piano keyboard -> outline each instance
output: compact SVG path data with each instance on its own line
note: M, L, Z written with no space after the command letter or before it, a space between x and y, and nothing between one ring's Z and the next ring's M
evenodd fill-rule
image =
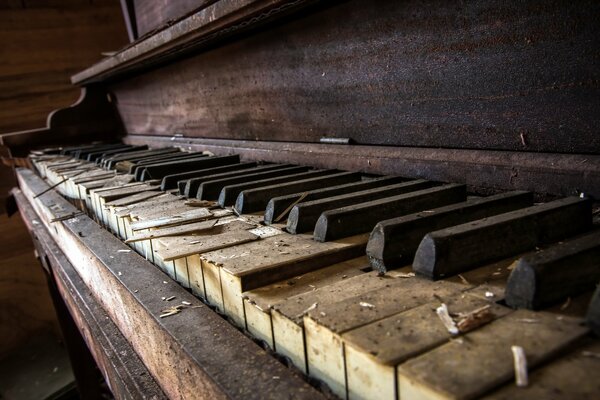
M595 288L600 279L600 232L595 226L593 201L584 197L569 197L535 205L531 192L516 191L482 197L470 195L464 185L390 176L368 176L355 172L243 161L236 155L225 156L115 144L73 147L31 153L32 164L51 186L161 270L309 376L323 383L341 399L449 399L539 397L592 398L600 389L594 373L600 365L600 343L590 337L590 329L600 334L600 293ZM530 377L528 387L516 387L512 345L524 348Z

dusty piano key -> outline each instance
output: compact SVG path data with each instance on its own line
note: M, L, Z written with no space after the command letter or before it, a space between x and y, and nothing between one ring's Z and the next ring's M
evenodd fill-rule
M215 157L207 157L209 156L199 154L197 158L192 158L179 161L174 161L145 166L141 177L142 181L153 179L161 179L167 175L190 171L204 168L208 168L232 164L238 164L240 161L238 155Z
M244 327L243 303L242 292L270 284L283 279L289 278L359 256L363 253L366 240L364 236L350 238L340 241L325 243L317 243L307 237L284 234L280 230L270 227L263 227L263 229L269 228L276 236L265 237L253 242L207 253L202 256L205 279L208 275L220 281L220 287L214 298L222 297L223 310L229 316L240 326ZM207 297L209 294L209 283L206 279ZM218 287L219 283L215 282L212 287Z
M371 233L367 247L367 255L373 268L379 271L384 272L396 265L400 265L412 262L412 258L418 246L425 235L430 232L451 226L527 207L533 205L533 195L529 192L517 191L481 198L472 199L467 201L425 211L381 221L375 227Z
M114 165L114 169L118 172L128 173L134 175L138 168L141 168L142 166L164 161L190 158L194 157L194 153L178 151L174 152L170 152L138 157L133 157L125 160L117 161Z
M105 157L103 157L99 165L102 169L112 169L108 168L111 163L115 164L117 162L121 160L126 160L138 157L143 156L148 153L154 151L147 148L142 150L137 150L121 153L109 154Z
M142 184L140 185L133 184L128 186L108 189L100 191L96 190L93 194L96 199L97 207L99 208L102 222L112 230L114 227L110 223L109 213L106 207L106 203L115 200L135 194L150 191L157 191L160 187L157 185Z
M113 177L106 178L102 178L97 180L92 180L84 182L79 183L77 186L79 192L79 196L85 201L87 213L91 216L95 216L95 212L94 203L92 202L91 193L92 190L101 188L106 184L112 181Z
M120 148L103 151L100 151L96 153L91 153L88 157L89 161L99 166L104 159L113 155L127 154L128 153L143 150L147 150L149 146L145 145L139 146L128 146Z
M99 200L99 194L111 191L115 189L113 182L114 178L110 178L102 187L89 190L90 201L94 214L97 218L100 223L104 225L104 220L102 214L102 209ZM116 187L119 189L128 189L132 187L145 186L146 184L139 182L133 182Z
M124 162L121 167L129 166L128 173L132 174L139 178L141 177L143 168L147 166L164 162L177 161L181 161L189 159L195 159L200 157L207 156L200 153L184 152L179 152L175 153L172 153L155 156L149 158L145 158L136 162Z
M242 213L252 213L265 210L266 206L270 199L278 195L285 195L287 194L301 192L358 181L362 178L360 173L346 172L340 172L322 177L316 177L278 184L243 190L238 196L234 206L237 212Z
M308 374L326 383L333 392L341 397L345 397L346 392L344 356L342 334L349 331L412 308L434 301L437 297L446 298L459 295L464 285L445 282L435 282L413 276L391 282L385 286L369 292L327 305L318 305L304 316L304 325L308 370Z
M159 196L163 193L151 190L138 193L115 200L109 201L104 204L105 209L109 223L115 233L120 237L124 239L126 238L125 233L120 226L118 216L114 213L117 209L139 203Z
M511 382L506 384L497 390L484 397L485 400L510 400L519 398L532 399L553 399L557 398L574 399L596 399L600 390L600 382L597 378L600 367L600 341L590 339L589 343L574 348L568 353L553 361L538 368L529 374L529 384L525 387L520 387Z
M140 223L155 224L155 220L174 215L180 212L185 212L189 210L189 207L185 206L183 201L175 196L168 195L174 197L173 201L163 201L138 208L129 212L129 217L124 220L125 228L127 236L130 237L134 234L133 226ZM138 241L133 243L133 248L140 254L148 260L154 263L152 244L152 240ZM152 229L152 227L148 227L144 229ZM139 230L141 233L143 230Z
M466 186L456 184L448 184L440 186L370 201L323 212L317 221L314 232L314 238L318 241L324 241L335 240L347 236L371 231L378 221L394 216L398 216L442 206L466 200Z
M182 194L189 198L196 198L200 199L201 194L199 192L201 185L205 182L238 177L259 173L265 173L293 167L297 167L290 164L269 164L265 165L260 165L239 171L234 171L226 172L190 179L185 182L185 186ZM214 189L215 194L213 198L217 199L220 189Z
M286 230L291 233L301 233L313 230L320 215L325 211L364 202L428 188L436 185L436 183L423 180L413 180L365 190L329 197L316 200L303 202L294 206L290 212L287 221L287 226Z
M460 295L440 296L433 301L345 332L341 336L345 365L348 399L371 399L392 400L396 399L396 366L411 358L415 357L443 344L455 336L447 328L441 321L435 310L444 303L459 333L476 329L511 312L509 308L498 305L493 302L465 294ZM399 302L411 294L402 293Z
M380 187L399 183L407 180L406 178L396 177L381 177L335 186L327 188L318 189L300 193L296 193L272 198L267 204L264 218L264 222L268 224L279 222L285 218L293 206L299 203L322 199L326 198Z
M188 234L192 234L210 230L212 229L217 221L217 218L212 220L208 220L170 227L155 229L140 233L138 232L134 233L132 237L127 238L126 243L131 243L143 240L153 239L163 237L180 236Z
M472 399L513 380L515 373L511 346L519 346L524 349L527 361L527 367L532 370L568 348L588 333L588 328L582 325L580 318L564 317L558 319L555 314L525 310L518 310L479 329L467 334L461 339L452 341L409 361L398 367L398 392L400 398L439 399Z
M132 223L131 226L132 231L138 231L153 228L153 229L180 225L201 221L215 217L224 217L232 214L231 210L209 210L208 208L200 207L189 207L184 205L181 210L177 209L170 210L166 215L155 218L149 218L145 220L137 221Z
M170 165L186 162L204 161L210 157L206 154L189 152L191 153L172 154L174 155L169 156L162 160L151 161L149 162L143 161L139 163L135 169L135 174L136 180L141 181L148 179L162 179L161 175L156 178L151 178L147 170L148 167L160 166L164 164L174 163ZM176 173L181 171L167 171L166 174Z
M174 153L178 153L181 151L176 148L162 148L164 149L145 150L147 151L133 152L128 154L120 155L114 155L106 160L105 167L109 169L115 169L117 163L122 162L134 162L149 158L155 156L170 154Z
M220 192L225 186L282 176L308 171L311 168L304 166L295 166L294 165L272 165L257 167L250 170L246 173L232 173L227 176L214 177L215 179L210 178L202 179L196 193L196 198L204 200L209 200L218 199ZM193 186L198 180L193 180Z
M257 164L254 162L248 162L242 163L228 165L217 167L200 169L192 171L164 176L161 183L161 190L179 189L178 182L184 182L185 186L186 181L193 178L197 178L222 173L247 169L255 167ZM180 189L180 194L185 194L181 191Z
M556 244L528 256L519 259L509 278L506 291L506 303L512 307L519 308L540 309L564 301L569 297L582 293L587 290L592 290L600 279L600 231L596 231L589 234Z
M210 211L206 208L190 207L180 203L167 204L166 207L162 207L165 211L157 213L153 211L140 220L140 214L137 215L138 220L130 223L129 227L132 232L170 227L216 218L220 218L228 216L233 213L229 210L214 210ZM152 261L154 257L152 247L153 239L134 243L140 244L143 253L146 258Z
M459 273L481 264L529 250L541 244L547 244L585 231L591 228L592 221L591 212L591 203L588 199L566 198L551 202L447 228L427 234L420 244L416 252L413 265L415 272L431 279L438 279Z
M131 148L133 146L122 144L117 146L104 149L96 149L88 153L84 158L87 161L96 164L96 161L100 158L105 154L117 151L117 152L124 151Z
M79 159L86 160L89 154L102 150L107 150L121 147L124 145L120 143L116 143L112 144L94 145L82 148L70 154Z
M145 209L153 209L161 204L170 203L179 201L178 197L165 193L153 198L149 201L143 201L139 203L115 209L115 215L117 219L120 233L124 239L129 238L133 236L133 231L131 231L130 225L132 219L136 219L139 214L143 214ZM141 252L142 244L137 242L129 243L136 251Z
M248 331L255 337L260 339L267 343L271 349L275 350L273 338L273 329L271 319L271 308L294 296L313 291L325 286L333 284L354 276L365 274L366 259L361 257L339 263L314 271L243 293L245 318Z
M323 307L329 304L341 301L388 285L396 279L402 279L407 274L408 268L404 270L395 270L382 277L374 271L352 277L348 277L337 282L314 290L290 297L272 306L271 317L273 332L273 339L275 348L278 353L288 358L294 365L305 373L307 372L303 319L304 315L319 306ZM363 263L366 268L368 261L363 257Z
M257 235L250 232L257 225L242 221L232 220L231 222L212 227L210 230L206 230L195 235L189 235L177 237L163 237L152 240L154 251L154 259L168 271L173 271L174 278L184 286L189 288L195 276L201 276L195 270L191 272L192 279L190 280L190 269L201 267L201 265L193 262L195 256L201 257L204 253L260 239ZM200 282L194 282L195 291L203 292L204 281ZM155 246L158 241L160 245Z
M336 174L337 170L308 170L310 171L300 173L253 181L224 186L219 195L218 202L222 207L234 205L240 193L245 190L264 187L303 180Z

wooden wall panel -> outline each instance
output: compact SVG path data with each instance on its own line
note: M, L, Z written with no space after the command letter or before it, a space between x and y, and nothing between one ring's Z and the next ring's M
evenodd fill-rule
M4 133L12 131L44 127L47 114L57 108L65 107L76 101L79 95L79 89L71 86L69 81L70 75L88 66L102 58L101 52L117 50L128 42L118 0L111 1L93 2L81 0L57 1L32 1L25 1L26 8L0 9L0 102L0 132ZM56 5L63 3L62 8Z
M579 153L600 153L600 139L596 129L600 124L600 4L596 1L534 0L511 2L496 0L474 1L442 1L353 0L328 3L321 8L255 33L115 85L120 110L129 132L136 134L174 135L232 139L318 142L322 136L349 138L360 144Z
M47 115L55 109L69 106L79 98L80 89L70 85L70 75L86 67L102 58L101 52L117 50L128 42L118 0L34 0L8 1L0 0L0 133L45 127ZM0 357L22 343L38 330L57 330L55 317L42 270L35 258L31 240L19 216L8 217L2 214L6 196L10 187L16 185L10 169L0 165ZM8 156L6 149L0 149L0 156Z

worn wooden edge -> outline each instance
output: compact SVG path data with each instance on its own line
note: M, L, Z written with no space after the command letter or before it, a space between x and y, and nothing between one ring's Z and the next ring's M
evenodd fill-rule
M124 134L124 128L115 108L111 97L107 95L104 89L95 85L81 88L80 96L78 100L70 106L52 111L47 117L46 126L42 128L2 134L0 136L0 145L8 147L12 157L26 156L31 149L47 146L56 146L58 141L61 145L88 143L95 141L108 141L115 140Z
M259 160L278 163L291 163L321 168L330 168L376 174L398 175L410 178L467 184L470 191L486 195L501 190L528 190L540 195L566 196L583 193L600 199L600 155L595 155L498 151L488 150L449 149L353 145L339 145L307 143L256 141L156 136L151 135L126 135L123 140L129 144L147 144L154 147L179 146L186 150L209 151L217 155L239 154L242 162Z
M117 399L167 399L165 395L135 352L116 326L109 318L98 302L94 299L74 268L52 238L31 205L19 189L12 191L19 207L22 217L26 224L38 251L40 257L45 257L51 267L49 271L56 283L62 297L113 394Z
M125 337L169 398L194 398L203 392L207 397L224 398L280 398L281 393L285 393L291 398L321 398L322 394L269 355L257 345L159 270L84 215L53 223L48 222L52 214L48 206L59 203L64 214L75 208L53 190L33 201L33 194L48 186L30 170L18 169L17 175L24 194L33 206L42 222L50 227L49 233L63 251L87 287ZM176 305L181 300L193 304L177 314L166 318L159 317L167 307ZM161 297L176 296L176 302L164 302Z
M260 25L264 23L286 15L301 8L317 2L319 0L219 0L181 20L137 41L113 55L76 74L71 77L71 83L79 85L85 85L95 82L103 81L137 70L144 69L206 47L221 39Z

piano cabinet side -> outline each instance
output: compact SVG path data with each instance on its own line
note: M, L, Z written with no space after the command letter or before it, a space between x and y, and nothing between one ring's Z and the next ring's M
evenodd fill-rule
M51 237L46 227L42 225L34 209L19 189L14 189L12 193L18 205L22 217L34 242L38 257L47 277L49 287L71 360L79 392L82 398L101 398L99 383L94 362L98 367L116 399L138 399L145 398L160 399L167 398L126 339L92 296L72 265Z
M67 145L98 141L114 141L124 135L124 127L114 104L112 95L99 85L91 85L81 88L80 96L76 103L66 108L58 109L48 115L45 127L29 130L0 134L0 145L7 147L12 157L25 157L30 150L47 146Z

